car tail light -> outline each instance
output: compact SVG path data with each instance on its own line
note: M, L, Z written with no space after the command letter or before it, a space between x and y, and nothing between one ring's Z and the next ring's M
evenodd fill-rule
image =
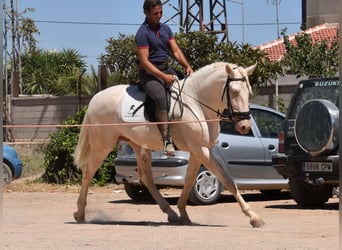
M279 139L278 146L278 152L280 153L284 153L285 150L284 145L284 131L280 131L278 138Z

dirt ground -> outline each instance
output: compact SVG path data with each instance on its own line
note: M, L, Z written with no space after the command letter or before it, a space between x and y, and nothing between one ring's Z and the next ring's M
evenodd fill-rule
M338 249L339 215L337 198L331 198L324 208L318 209L300 209L287 193L273 199L269 199L257 192L244 192L243 196L255 211L262 216L267 225L260 228L252 228L247 217L243 215L233 197L226 192L217 204L208 206L188 206L188 212L194 224L187 226L169 224L166 217L155 204L134 204L128 197L121 186L112 186L101 188L92 188L88 196L88 202L86 218L87 224L77 224L73 219L79 188L67 186L34 185L26 186L15 182L4 189L3 198L3 213L2 217L3 233L2 245L4 249L64 249L183 249L307 249ZM163 189L162 193L176 211L176 202L180 191L176 189Z

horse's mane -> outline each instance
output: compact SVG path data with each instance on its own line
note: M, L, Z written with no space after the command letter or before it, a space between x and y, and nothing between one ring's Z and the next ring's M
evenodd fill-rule
M212 69L215 68L223 67L224 69L224 65L228 64L224 62L215 62L204 66L193 72L191 76L195 78L203 79L203 77L208 75L208 73L212 72Z
M216 62L203 66L193 73L193 77L195 77L199 79L203 79L206 76L212 71L212 68L217 68L221 67L225 72L225 66L228 64L231 68L236 69L240 72L241 75L247 79L246 83L249 90L250 94L253 94L252 88L248 79L248 76L246 70L243 68L233 63L221 62Z
M226 64L225 62L215 62L204 66L200 68L196 71L194 73L202 74L207 72L210 68L211 71L211 68L217 68Z

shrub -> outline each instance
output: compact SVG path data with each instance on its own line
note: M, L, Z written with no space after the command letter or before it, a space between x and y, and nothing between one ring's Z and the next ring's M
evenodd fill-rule
M64 126L59 128L57 132L51 134L49 142L46 149L44 160L44 165L45 171L41 178L43 182L61 184L73 184L80 183L82 176L81 172L73 163L73 154L77 144L80 130L80 126ZM117 154L116 147L113 150L104 161L102 165L98 170L91 183L102 186L115 181L115 173L114 160ZM85 107L73 117L69 117L62 125L77 125L82 123L87 108Z

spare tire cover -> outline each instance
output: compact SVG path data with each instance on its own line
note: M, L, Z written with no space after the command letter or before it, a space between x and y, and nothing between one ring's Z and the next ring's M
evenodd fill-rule
M327 100L319 99L315 99L309 101L304 104L298 113L296 118L295 125L295 136L297 141L299 145L303 150L311 155L315 156L323 154L329 152L337 147L338 143L338 131L339 109L331 102Z

